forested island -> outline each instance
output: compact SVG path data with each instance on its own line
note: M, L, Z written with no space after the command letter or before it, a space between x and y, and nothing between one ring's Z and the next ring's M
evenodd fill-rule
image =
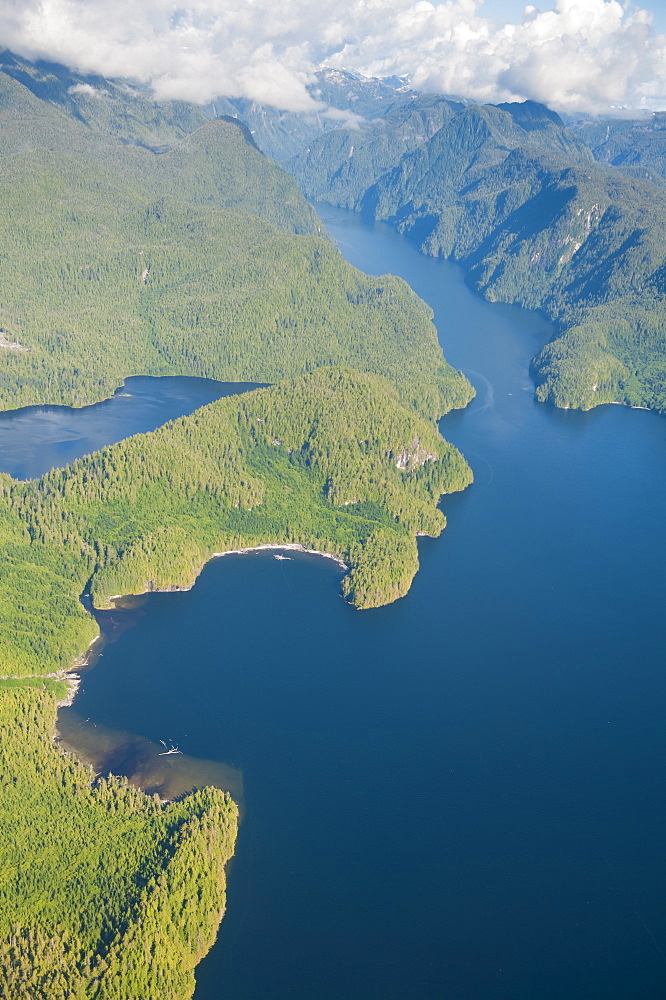
M190 374L271 382L271 387L214 402L149 434L135 436L25 484L0 474L0 519L4 558L0 572L3 789L0 982L7 998L188 998L194 989L194 966L212 945L225 905L224 865L234 850L238 809L225 792L209 787L167 804L111 777L98 778L55 746L56 708L71 688L67 676L99 632L80 600L84 591L99 608L120 594L190 587L212 554L270 543L295 544L336 556L347 565L342 594L360 609L384 604L405 594L418 567L416 535L438 535L446 522L436 505L442 493L468 486L472 474L463 457L438 434L436 418L474 395L466 378L445 364L428 309L399 278L368 279L345 263L293 182L257 149L244 126L232 119L209 120L178 104L158 106L145 96L126 98L160 133L160 145L137 139L138 118L121 138L113 120L89 123L49 96L44 71L22 63L33 87L0 73L0 138L6 181L0 216L3 294L0 306L0 393L3 407L52 402L80 405L106 397L129 373ZM7 54L4 67L17 74L18 62Z

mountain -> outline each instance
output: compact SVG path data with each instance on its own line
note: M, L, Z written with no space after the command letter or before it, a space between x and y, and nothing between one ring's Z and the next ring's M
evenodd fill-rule
M408 87L395 87L383 81L340 70L322 69L315 74L315 81L307 87L313 99L321 104L321 109L308 113L293 113L242 99L217 99L209 105L216 113L232 104L233 114L245 122L262 150L281 164L304 149L309 143L321 135L349 127L356 129L359 124L368 124L417 99L417 94Z
M419 149L448 123L464 105L434 96L417 97L410 95L396 103L382 116L360 127L340 127L314 140L299 154L285 161L285 167L297 180L309 197L355 210L362 210L366 192L383 175L398 164L406 155Z
M307 194L388 222L415 241L425 253L455 259L468 271L468 280L488 298L542 310L556 325L556 336L533 361L537 398L560 406L585 408L611 401L666 410L666 302L664 298L666 189L648 179L596 162L588 145L555 114L537 103L457 107L449 101L433 133L405 132L406 112L393 112L378 122L322 135L286 164ZM415 100L412 114L417 114L424 99Z
M634 117L620 117L600 116L596 117L572 116L567 123L570 130L588 145L597 161L613 165L628 176L645 178L660 184L666 177L666 112L648 112Z
M30 103L34 114L48 114L50 109L60 112L91 129L123 141L156 148L189 134L206 122L212 116L197 106L184 102L155 102L147 88L134 82L109 80L100 76L78 74L61 65L41 61L34 64L6 50L0 54L0 66L6 87L8 78L21 86L13 90L12 102L29 102L28 93L38 100ZM226 104L219 114L233 114L232 105Z
M8 73L0 73L0 152L3 156L5 195L0 204L0 253L4 249L0 329L8 348L0 351L0 398L5 407L37 402L86 404L109 394L128 372L190 374L232 380L277 381L320 365L347 364L394 378L404 396L432 417L470 398L467 382L444 364L429 311L398 278L367 278L345 263L295 183L257 148L245 124L231 117L199 121L193 110L188 118L180 105L161 108L144 95L126 97L123 87L93 80L102 97L83 96L86 107L73 115L71 103L81 104L79 84L47 67L18 70L14 59ZM134 110L125 138L102 130L111 121L116 130L129 100ZM405 355L405 330L409 330L409 353ZM183 121L197 128L184 132ZM38 286L40 295L24 294Z
M442 492L465 488L472 475L463 457L440 437L434 420L449 407L465 405L474 391L443 359L429 309L400 279L367 277L345 263L293 180L261 152L234 104L222 100L206 111L177 102L158 104L140 86L77 75L53 64L31 64L5 52L0 59L0 148L4 193L0 203L0 396L4 407L47 402L83 404L109 395L128 374L189 374L273 383L270 387L214 403L151 434L136 436L31 482L19 483L0 473L0 745L3 757L0 810L0 994L10 1000L188 998L194 990L194 967L212 945L225 907L225 866L234 849L239 811L226 793L209 787L168 803L112 777L96 776L54 745L57 705L73 695L67 675L99 632L80 595L103 607L118 593L191 586L206 560L223 549L278 542L320 549L346 562L343 595L358 608L384 604L405 594L418 567L417 533L439 534L446 521L436 505Z

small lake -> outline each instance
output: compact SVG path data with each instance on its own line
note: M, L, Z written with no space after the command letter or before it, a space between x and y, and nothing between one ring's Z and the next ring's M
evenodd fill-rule
M259 383L233 383L186 376L133 376L127 378L111 398L92 405L79 408L55 405L26 407L0 413L0 470L22 480L35 478L54 468L64 466L85 455L135 434L152 431L169 420L188 414L200 407L224 396L232 395L258 387Z
M666 498L666 421L646 412L611 405L589 413L559 411L534 403L528 361L550 334L536 315L485 303L467 288L457 267L423 257L389 229L323 206L325 221L349 260L369 273L399 273L433 306L447 359L465 370L479 392L471 406L442 420L442 433L460 447L475 470L475 485L442 503L450 523L442 538L420 543L421 569L407 598L377 611L357 612L339 598L340 571L329 560L298 555L279 560L269 553L225 557L208 564L192 592L149 595L134 627L119 634L85 678L75 709L93 725L135 734L147 746L175 743L188 757L242 771L246 808L229 880L228 910L216 946L199 968L196 1000L652 1000L666 996L666 756L663 581Z

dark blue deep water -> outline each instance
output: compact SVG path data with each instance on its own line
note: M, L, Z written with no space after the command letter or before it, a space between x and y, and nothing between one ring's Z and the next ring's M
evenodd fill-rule
M473 487L442 502L450 524L441 539L421 541L421 569L407 598L377 611L356 612L339 598L339 572L329 560L304 556L278 561L270 554L230 556L209 564L191 593L149 596L141 621L110 646L85 680L76 707L82 716L156 740L174 740L186 754L223 761L244 773L245 812L229 882L228 910L216 946L199 968L196 1000L656 1000L666 996L666 682L663 603L666 421L648 412L611 405L589 413L559 411L534 403L528 361L550 333L535 315L484 303L467 289L457 268L422 257L397 235L336 210L325 210L326 221L348 259L368 272L401 274L433 306L447 359L467 372L479 392L469 409L444 418L441 431L461 448L476 472Z

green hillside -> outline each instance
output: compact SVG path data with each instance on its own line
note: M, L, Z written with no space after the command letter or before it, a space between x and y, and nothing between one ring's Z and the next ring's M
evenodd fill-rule
M378 376L325 368L290 382L221 400L146 435L136 436L24 485L1 476L0 531L4 558L0 567L0 673L16 679L0 681L0 747L4 757L0 811L0 923L9 942L0 953L0 972L7 997L64 998L189 997L193 986L192 969L211 944L224 904L223 866L234 846L236 811L224 793L209 789L166 807L113 779L91 784L87 770L53 750L54 698L65 687L48 676L67 670L97 632L78 600L87 585L97 606L104 606L113 595L192 585L205 561L217 552L265 543L294 543L336 555L349 565L342 592L358 607L374 607L404 595L418 567L416 534L438 535L446 521L436 505L441 493L465 488L472 476L462 456L441 438L433 424L402 405L392 384Z
M120 141L76 120L51 101L45 102L11 77L0 73L0 150L3 166L3 197L0 203L0 333L0 399L4 408L38 402L84 404L108 396L127 374L192 374L229 380L254 379L271 382L307 371L319 365L346 364L387 376L400 385L402 398L432 417L469 400L469 383L444 364L428 308L397 278L370 279L350 267L322 233L322 225L291 179L257 150L243 125L229 118L210 121L158 151Z
M596 160L602 163L611 164L629 176L650 179L660 183L666 178L666 114L662 111L638 114L634 117L614 117L602 115L597 117L572 116L568 123L568 128L590 147Z
M416 534L438 535L446 522L436 505L441 493L462 489L471 481L470 470L458 452L443 440L434 426L400 403L395 388L383 377L324 367L309 375L269 388L218 401L146 435L138 435L24 485L2 476L3 501L0 510L5 558L0 571L3 614L0 624L0 674L39 675L68 667L75 652L85 648L96 630L77 598L88 585L97 606L104 606L112 595L190 585L213 552L271 541L296 543L334 553L352 567L343 589L359 608L385 604L405 593L417 568Z
M0 680L0 734L2 738L2 778L0 866L0 987L6 1000L70 1000L76 998L115 1000L190 997L194 987L194 966L212 945L225 904L224 865L233 852L238 810L226 794L212 787L166 805L114 778L91 783L91 773L54 749L55 697L63 686L50 681L15 686Z
M180 104L157 105L144 93L119 83L71 75L61 67L35 66L4 53L0 75L0 398L4 407L43 402L84 404L107 396L129 373L188 374L274 383L270 388L220 400L151 434L131 438L26 484L0 474L0 740L2 796L0 802L0 995L11 1000L185 1000L193 994L195 965L211 946L225 907L225 865L234 850L238 812L226 793L209 787L167 804L112 777L98 777L53 745L57 701L67 693L66 676L97 634L97 626L80 602L85 591L100 608L118 594L190 586L214 552L266 543L291 543L333 554L347 564L342 594L359 608L381 605L405 594L418 567L417 534L437 535L445 525L438 498L472 481L463 457L439 436L434 418L473 395L467 380L444 362L428 307L397 277L368 278L345 263L293 181L257 149L245 125Z
M328 186L330 200L387 221L418 242L424 252L457 260L467 269L470 281L489 299L540 309L556 323L556 337L533 361L537 398L562 406L589 407L612 400L666 410L666 303L664 297L666 188L637 174L595 163L590 149L551 112L540 105L529 103L494 106L471 106L455 110L432 136L401 155L396 126L385 120L359 130L321 136L288 165L307 193L321 197ZM650 135L631 146L646 151L635 162L646 162L648 148L656 158L661 138L655 122ZM617 127L614 134L628 145L634 133ZM393 163L385 151L397 150ZM361 151L355 168L356 148Z
M306 151L302 151L285 161L285 166L311 198L335 204L348 209L363 210L367 189L408 154L417 149L430 139L462 108L462 104L432 95L415 97L411 95L395 102L380 118L375 113L363 128L338 128L310 142Z

